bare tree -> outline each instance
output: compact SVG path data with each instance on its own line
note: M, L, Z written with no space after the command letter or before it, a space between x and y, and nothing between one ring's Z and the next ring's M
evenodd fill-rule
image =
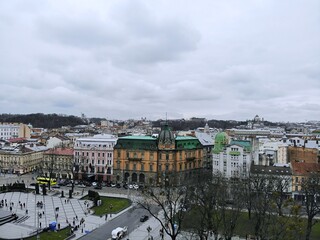
M186 213L186 209L188 205L188 186L175 186L171 184L171 179L167 177L165 186L158 188L154 187L150 187L143 191L142 195L142 199L137 202L139 206L147 210L161 225L166 234L169 235L172 240L175 240L181 231L182 224L185 218ZM160 207L160 212L162 212L164 216L161 216L157 213L153 211L156 206Z
M203 170L194 181L194 187L191 193L192 213L191 211L192 218L196 219L194 222L192 229L198 236L202 240L207 240L213 234L217 240L221 229L222 221L222 213L221 208L225 208L224 201L225 201L224 196L226 196L226 179L219 173L213 175L211 171L210 172Z
M290 215L285 216L285 215L280 216L274 215L272 219L273 220L273 224L271 224L268 230L268 237L269 239L278 240L302 240L304 236L304 230L303 232L304 225L304 221L301 215L301 206L299 205L293 204L290 208Z
M224 183L225 188L223 188L221 201L219 201L221 212L222 217L223 233L225 240L231 240L234 234L238 219L245 204L244 199L245 201L245 194L244 190L245 186L243 181L239 178L231 178L225 185Z
M283 208L285 207L289 207L293 203L291 198L289 196L288 198L289 189L291 182L292 181L291 176L285 176L279 175L281 176L273 176L272 179L273 188L272 191L272 199L275 204L277 208L278 215L281 216L283 215Z
M256 174L250 176L251 180L250 181L252 185L253 194L252 195L252 203L254 227L255 235L261 239L266 239L268 235L268 230L271 224L273 224L272 219L272 211L270 197L272 190L273 185L272 180L269 176L262 174Z
M302 184L302 191L304 194L304 198L305 210L307 217L306 236L305 240L309 240L313 225L316 223L315 219L314 219L316 215L320 213L320 201L319 197L320 193L320 177L319 173L314 173L309 176Z

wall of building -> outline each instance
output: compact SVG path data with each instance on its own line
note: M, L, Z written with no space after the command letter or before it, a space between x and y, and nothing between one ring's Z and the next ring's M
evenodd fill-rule
M317 149L300 147L289 146L288 149L288 161L291 162L295 161L300 162L300 161L308 163L319 163L319 154Z

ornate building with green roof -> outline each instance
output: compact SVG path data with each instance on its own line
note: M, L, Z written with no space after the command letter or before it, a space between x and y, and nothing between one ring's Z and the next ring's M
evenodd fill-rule
M250 141L242 140L231 140L229 143L229 136L224 132L220 132L222 133L217 134L215 139L215 143L213 151L213 173L222 173L226 177L230 178L231 177L238 177L241 175L245 175L249 173L251 164L253 158L252 153L252 144Z
M199 169L203 167L203 147L197 138L193 137L187 137L175 136L166 123L157 137L145 136L134 136L120 137L117 142L114 148L114 178L118 182L133 182L143 184L156 184L161 185L170 174L175 173L175 176L179 176L177 180L182 181L190 176Z

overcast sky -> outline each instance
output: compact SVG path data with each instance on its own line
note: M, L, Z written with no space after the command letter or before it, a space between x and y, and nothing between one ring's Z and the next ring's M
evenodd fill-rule
M0 2L0 113L59 113L78 116L82 113L89 117L104 117L108 119L138 119L142 117L153 120L166 117L166 111L169 119L199 117L210 119L226 119L242 120L251 119L257 114L269 121L293 121L320 120L320 0L240 0L198 0L137 1L133 0L94 0L80 1L11 0Z

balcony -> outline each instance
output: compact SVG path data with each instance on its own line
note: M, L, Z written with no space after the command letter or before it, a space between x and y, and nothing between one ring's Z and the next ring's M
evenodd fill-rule
M188 161L192 161L196 159L195 157L186 157L187 162Z
M241 153L238 151L230 151L229 154L233 156L239 156Z
M142 158L136 157L129 157L128 160L131 161L142 161Z

